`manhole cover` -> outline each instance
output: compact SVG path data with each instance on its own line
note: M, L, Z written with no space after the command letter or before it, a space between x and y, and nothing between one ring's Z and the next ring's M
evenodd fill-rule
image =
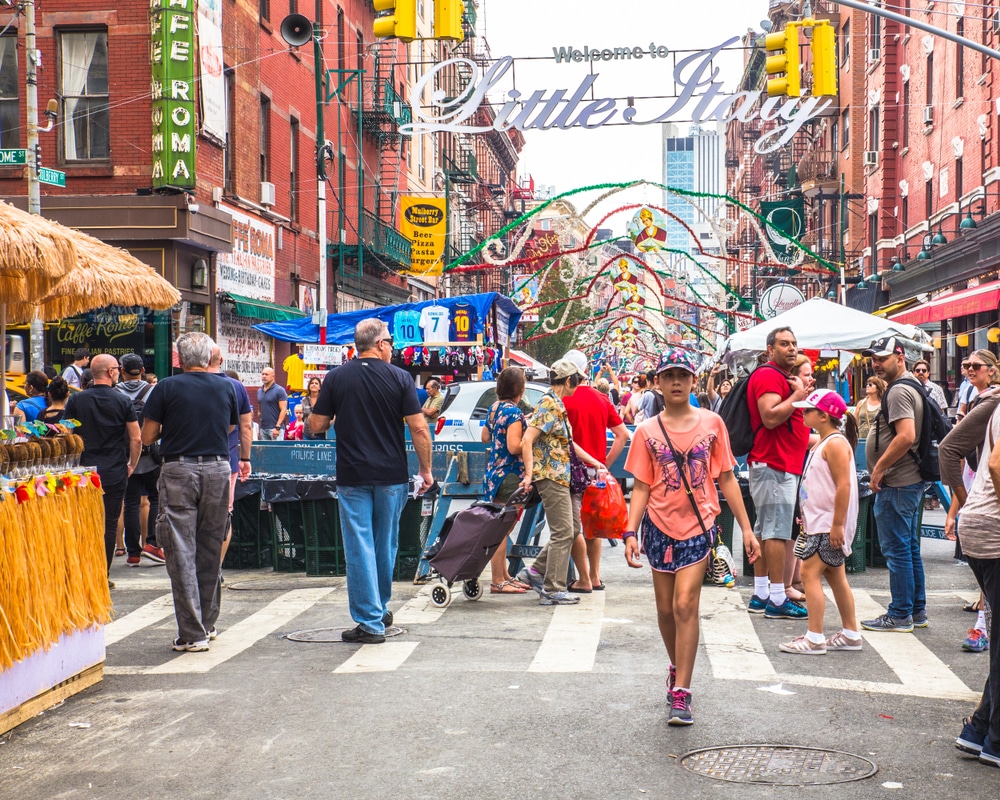
M332 628L307 629L286 634L283 638L298 642L315 643L342 643L341 635L348 627L334 627ZM384 631L387 638L393 637L406 633L406 629L396 626L391 626Z
M682 756L680 762L683 768L705 777L731 782L792 786L821 785L857 781L873 777L879 769L872 761L856 755L832 750L805 747L757 744L715 747L692 751Z

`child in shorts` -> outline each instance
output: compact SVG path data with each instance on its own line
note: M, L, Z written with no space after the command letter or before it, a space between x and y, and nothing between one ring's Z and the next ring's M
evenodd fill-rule
M625 557L629 567L640 568L639 552L645 553L652 571L658 626L671 663L668 678L669 726L693 724L690 688L699 639L699 600L715 532L715 520L720 511L718 489L722 492L742 532L744 547L751 563L759 557L759 545L753 533L733 470L735 464L725 423L715 412L690 406L689 397L696 383L696 364L685 350L675 349L662 353L655 374L665 402L663 411L637 425L625 467L635 478L625 539ZM641 550L636 532L641 532Z
M795 654L821 655L830 650L862 650L862 641L857 624L853 595L846 579L845 560L850 553L858 512L858 492L854 453L857 442L857 426L853 416L847 413L846 402L835 392L821 388L793 406L803 409L804 423L819 433L820 439L809 455L799 490L803 530L795 545L795 555L802 560L802 573L808 613L808 629L806 633L778 646L784 652ZM842 630L828 638L823 633L825 602L822 581L824 575L833 593L841 618Z

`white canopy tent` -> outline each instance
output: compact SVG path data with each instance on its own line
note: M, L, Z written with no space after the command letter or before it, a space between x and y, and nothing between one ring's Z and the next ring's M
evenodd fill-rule
M855 352L865 349L875 340L885 336L894 335L902 339L908 360L919 358L923 352L931 349L929 336L917 326L898 323L837 304L821 298L813 298L780 315L731 336L724 342L713 360L723 362L732 368L752 366L759 354L766 351L766 337L769 332L781 327L789 327L794 332L800 349Z

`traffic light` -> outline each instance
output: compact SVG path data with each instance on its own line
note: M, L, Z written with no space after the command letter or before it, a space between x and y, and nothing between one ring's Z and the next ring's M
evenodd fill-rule
M408 43L417 37L416 23L417 17L417 0L373 0L374 9L378 12L391 11L392 13L377 17L374 22L373 30L375 38L397 38Z
M813 79L812 96L834 96L838 95L836 56L837 52L835 32L833 26L828 23L824 24L817 22L813 28L813 33L811 45Z
M462 24L465 8L463 0L434 0L434 39L449 39L460 43L464 41L465 35Z
M799 31L797 25L789 24L782 31L768 34L765 38L765 50L776 51L777 55L768 56L766 60L766 71L768 75L784 74L783 78L772 78L767 81L767 94L771 97L783 95L790 97L797 97L801 96L799 64Z

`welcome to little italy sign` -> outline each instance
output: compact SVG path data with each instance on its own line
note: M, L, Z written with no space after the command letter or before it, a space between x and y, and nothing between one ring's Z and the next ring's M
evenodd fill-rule
M787 98L783 96L763 99L760 91L726 92L718 79L720 71L712 61L724 49L740 41L736 36L713 48L697 51L677 61L671 75L679 91L666 110L644 119L633 105L620 106L617 99L606 97L594 100L591 93L600 74L588 73L574 90L560 88L550 92L542 88L527 95L515 89L506 90L491 127L467 124L487 97L497 95L515 60L510 56L501 57L483 73L475 62L461 57L436 64L416 83L411 97L418 98L434 85L437 76L464 64L472 73L470 84L460 96L448 99L441 89L431 93L431 108L412 105L413 122L400 126L400 132L409 136L442 131L477 133L515 129L519 131L580 128L593 129L611 124L646 125L667 123L687 110L693 123L761 120L779 123L763 133L753 148L760 154L772 152L789 142L804 125L824 113L835 101L828 97ZM649 48L577 49L572 47L554 48L555 63L605 62L631 60L663 60L669 56L668 48L651 44Z

